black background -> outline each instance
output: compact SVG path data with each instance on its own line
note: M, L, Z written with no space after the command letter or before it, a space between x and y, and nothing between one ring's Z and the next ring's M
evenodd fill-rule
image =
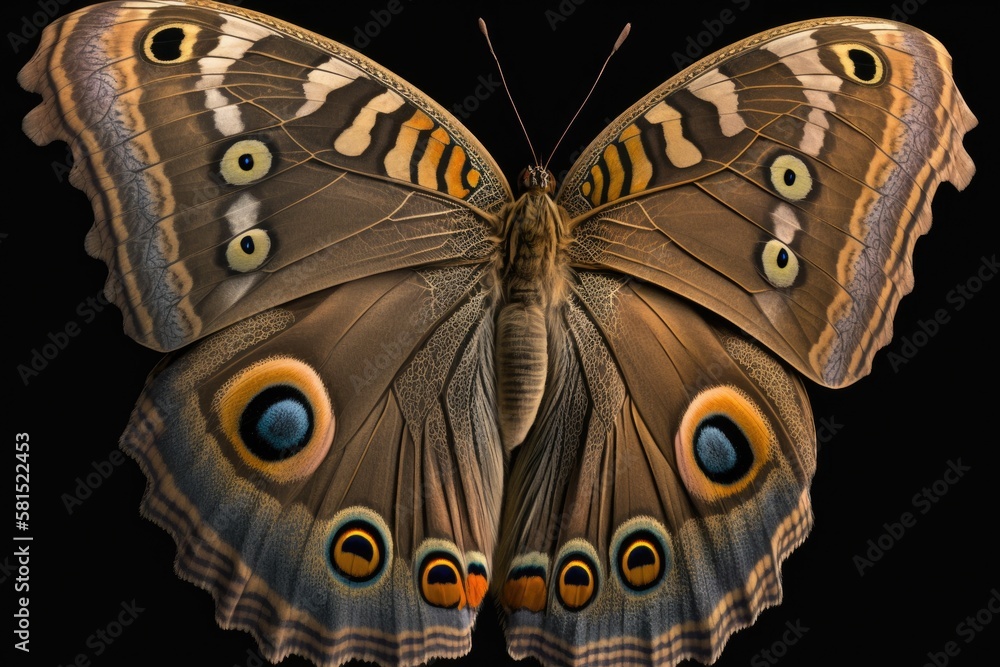
M1000 616L972 637L959 633L958 623L982 610L1000 584L997 553L996 407L997 337L992 315L997 309L1000 279L976 283L977 272L1000 248L989 192L996 192L996 128L990 113L997 63L990 50L999 40L990 14L946 0L824 3L823 14L857 14L905 20L936 35L953 54L956 80L982 124L965 141L980 171L963 194L943 185L934 203L934 228L916 247L916 291L904 299L895 319L896 339L876 358L872 375L844 391L809 388L822 440L812 495L817 524L809 538L784 565L785 601L731 638L717 665L760 665L790 624L809 629L795 643L776 646L781 665L860 664L924 665L951 640L959 650L950 665L981 665L1000 648ZM82 251L92 212L86 198L65 181L66 146L34 147L19 130L20 119L38 100L17 87L14 77L39 42L24 23L48 5L63 13L87 3L40 0L5 4L3 62L5 213L0 219L0 266L3 289L3 436L6 440L8 511L13 510L14 436L30 432L31 509L30 664L68 665L81 653L97 665L194 663L238 666L260 664L255 644L248 634L217 629L211 596L173 575L174 545L167 534L138 515L145 480L131 460L125 460L70 514L63 500L99 463L117 459L116 443L146 377L159 356L123 336L119 311L109 306L86 321L88 302L101 291L106 269ZM690 7L667 3L586 0L534 3L528 10L505 3L439 3L399 0L402 9L360 49L449 108L473 94L480 79L496 72L475 23L484 16L533 142L543 154L550 151L625 22L632 21L632 32L551 164L557 173L571 165L571 155L625 108L678 70L674 57L727 8L735 16L705 53L778 24L814 17L814 9L775 8L760 1L703 0ZM389 2L242 2L350 45L372 16ZM506 97L496 91L462 119L511 177L531 159ZM489 608L482 613L468 665L508 663L495 613ZM16 368L72 321L80 332L25 386ZM908 510L917 521L860 577L854 559ZM970 469L923 515L912 497L941 479L951 460ZM88 637L116 620L123 605L133 602L143 611L100 655ZM14 613L13 521L0 554L0 596ZM906 364L889 363L940 308L949 317ZM959 285L982 288L960 309L950 296ZM5 612L0 634L13 645L13 618Z

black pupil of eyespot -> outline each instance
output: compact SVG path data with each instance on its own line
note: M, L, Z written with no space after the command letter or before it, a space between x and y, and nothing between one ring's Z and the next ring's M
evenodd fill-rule
M854 66L854 75L863 81L872 81L876 76L877 69L874 57L868 52L858 49L850 49L848 54Z
M791 169L786 169L783 176L784 183L788 186L794 185L796 178L795 172Z
M779 268L784 268L787 266L789 258L788 249L782 248L777 255L776 262Z
M255 249L255 245L252 237L248 235L242 238L240 244L241 249L248 255L253 254Z
M181 57L181 46L183 42L184 34L183 28L175 27L171 27L159 31L152 36L149 47L151 52L155 58L162 62L171 62L177 60Z
M238 160L239 167L245 171L251 171L254 165L254 160L252 155L248 153L241 155Z

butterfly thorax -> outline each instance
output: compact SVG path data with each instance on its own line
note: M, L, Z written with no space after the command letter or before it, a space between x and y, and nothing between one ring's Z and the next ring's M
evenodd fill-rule
M568 235L565 226L566 215L555 203L551 196L553 181L549 173L537 168L525 171L519 180L526 191L504 212L504 246L502 274L505 304L497 315L497 375L501 430L505 447L511 449L522 442L534 420L545 388L548 363L548 321L564 301L567 283L565 242Z

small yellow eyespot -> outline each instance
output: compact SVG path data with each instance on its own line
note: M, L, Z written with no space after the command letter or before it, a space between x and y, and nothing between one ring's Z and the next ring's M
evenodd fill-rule
M426 602L436 607L452 609L463 609L466 603L465 588L458 566L451 558L439 554L427 558L422 566L421 579L421 591Z
M860 43L843 43L832 45L832 49L838 56L845 75L852 81L864 85L879 85L886 79L886 66L885 61L880 54L868 46Z
M772 239L765 244L760 257L763 270L766 278L776 288L787 288L794 284L799 272L799 263L796 255L788 246L776 239Z
M199 28L193 24L173 23L153 27L142 40L142 52L146 59L155 64L171 65L186 62L194 58L193 47L197 39Z
M594 569L584 558L574 557L566 561L559 572L558 585L558 592L560 600L569 610L580 610L592 601L596 589Z
M372 578L380 569L382 558L382 551L380 541L373 530L365 526L349 526L342 530L335 538L332 551L332 558L334 566L346 577L355 581L366 581Z
M273 156L270 149L264 142L254 139L246 139L235 142L225 153L220 163L220 172L225 182L231 185L245 185L260 179L268 174L272 166Z
M249 230L232 239L229 243L226 250L226 258L229 268L240 273L245 273L259 269L269 257L271 248L271 241L266 230L257 228Z
M783 154L776 157L770 168L770 180L777 193L788 200L797 201L804 199L812 189L813 179L806 164L798 157L790 154Z
M370 508L359 506L351 506L338 511L321 530L327 531L326 558L332 583L356 591L384 586L391 577L387 576L391 571L394 555L388 527L383 518Z
M652 517L640 515L627 520L616 529L611 545L612 562L617 562L616 572L624 593L637 598L653 594L664 582L672 566L672 559L670 553L670 539L663 524Z
M643 590L650 587L658 582L663 572L662 564L659 551L651 539L646 539L639 537L622 549L620 561L621 571L625 580L632 589Z

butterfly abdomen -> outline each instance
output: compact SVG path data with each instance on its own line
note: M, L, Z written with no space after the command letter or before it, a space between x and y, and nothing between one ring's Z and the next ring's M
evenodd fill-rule
M505 304L497 314L496 335L497 387L501 433L504 445L508 451L522 442L534 421L544 392L548 367L548 316L563 303L566 286L563 217L551 197L537 189L524 195L508 209L505 218L505 250L502 269Z

